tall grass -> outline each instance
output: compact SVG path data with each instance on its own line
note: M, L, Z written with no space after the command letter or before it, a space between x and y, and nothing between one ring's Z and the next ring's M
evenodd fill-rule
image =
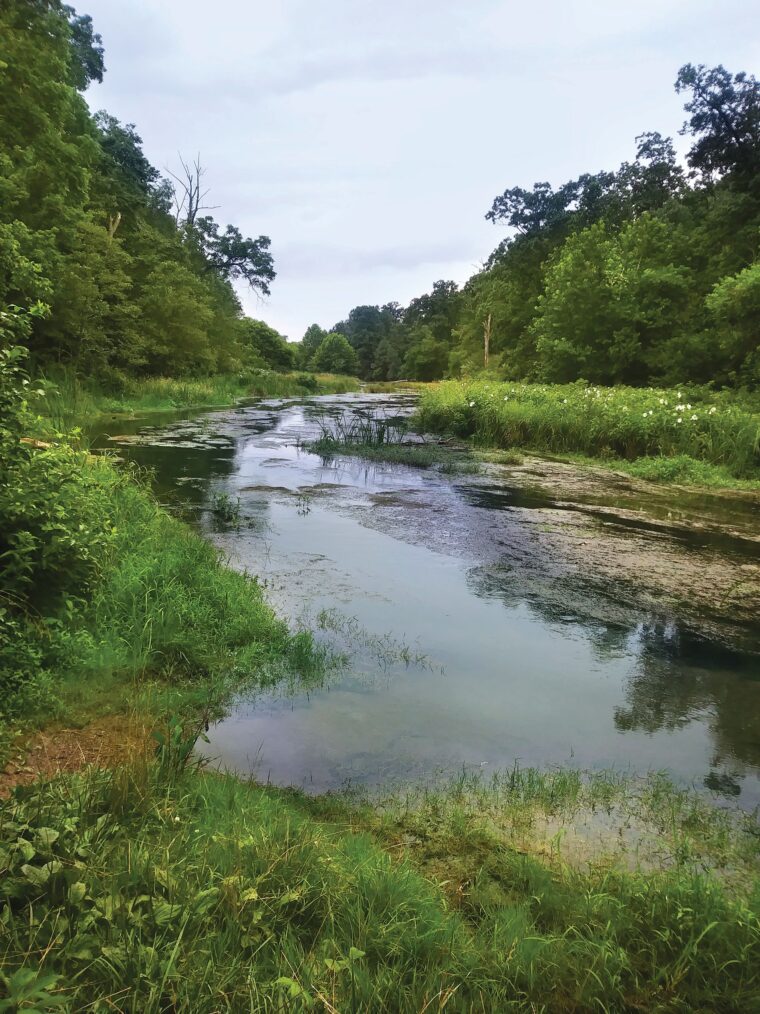
M760 479L760 412L732 401L730 397L703 390L600 388L579 384L551 385L451 381L428 387L422 393L415 424L421 430L471 437L479 445L505 448L522 447L557 452L578 452L591 456L632 460L644 456L683 456L725 467L734 478Z
M101 414L146 412L201 407L228 407L245 397L287 397L314 394L344 393L358 388L360 382L355 378L327 374L293 373L282 374L267 370L254 370L232 375L218 375L202 378L181 378L155 377L137 378L120 375L107 386L84 380L69 370L53 371L47 378L50 386L44 400L44 413L63 429Z
M324 660L306 632L293 635L267 604L256 578L228 569L216 550L183 523L167 514L133 472L115 469L107 459L89 456L84 463L84 489L97 488L113 534L107 554L100 560L100 576L88 600L70 600L65 614L27 627L53 695L41 698L39 712L28 715L41 722L57 715L76 718L78 708L86 713L113 706L114 699L134 699L144 685L157 682L183 690L174 697L218 709L230 695L248 683L260 688L296 671L309 678L320 676Z
M381 837L361 830L350 808L210 775L204 777L175 766L138 764L111 772L90 772L26 790L0 810L3 917L0 921L0 967L11 1006L31 997L40 1011L60 1002L72 1011L90 1007L131 1011L407 1011L752 1011L760 1001L760 922L757 896L752 886L728 891L717 876L682 858L667 870L627 870L600 862L581 869L500 840L451 793L439 794L425 806L387 816ZM506 793L494 811L510 809Z
M360 445L368 447L378 447L390 445L401 445L409 427L406 421L397 417L389 417L370 411L357 411L334 417L318 417L319 436L312 446L316 450L332 450Z

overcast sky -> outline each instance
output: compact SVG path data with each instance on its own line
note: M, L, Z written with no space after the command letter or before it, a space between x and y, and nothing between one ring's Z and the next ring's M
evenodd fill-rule
M390 0L78 0L78 12L91 14L105 44L107 74L87 95L90 104L136 125L148 157L160 169L178 167L178 151L191 158L200 150L218 222L236 224L247 236L270 235L277 277L266 302L241 291L247 313L262 318L295 341L314 320L328 328L358 303L408 302L441 278L465 282L505 234L483 219L494 197L507 187L547 180L556 185L582 172L611 169L634 156L634 135L650 129L675 136L682 122L681 100L671 88L679 66L688 61L758 72L760 36L755 0Z

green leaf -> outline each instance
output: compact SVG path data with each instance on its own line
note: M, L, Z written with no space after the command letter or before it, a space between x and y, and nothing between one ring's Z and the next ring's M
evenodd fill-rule
M85 899L87 889L85 884L81 882L75 882L70 885L68 892L68 899L71 904L78 904Z
M50 878L50 871L47 866L39 867L35 867L25 864L21 868L21 872L27 880L36 886L44 886Z

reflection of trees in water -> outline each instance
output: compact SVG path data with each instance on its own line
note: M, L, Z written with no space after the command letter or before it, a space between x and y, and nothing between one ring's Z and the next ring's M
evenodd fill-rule
M527 584L509 565L476 567L468 573L468 584L476 596L497 599L510 608L523 605L550 626L575 622L583 628L596 656L603 661L623 654L636 656L635 670L624 686L625 705L616 708L613 717L617 730L652 733L683 728L696 719L702 721L709 730L713 748L712 769L704 783L715 791L735 796L740 790L735 778L750 770L760 770L760 657L751 657L690 635L672 623L642 622L632 609L611 608L605 620L604 604L593 587L570 587L570 582L541 576Z
M652 732L683 727L696 718L704 720L709 728L713 746L713 769L726 768L736 775L748 768L760 769L760 661L657 625L641 627L641 649L635 673L625 687L626 706L616 709L615 724L619 729ZM723 776L716 770L707 777L706 784L720 792Z
M468 588L478 597L496 599L509 608L523 606L544 623L552 626L581 625L595 655L602 661L630 652L630 639L636 628L637 621L631 617L631 610L613 602L589 584L585 587L576 577L569 579L557 574L525 571L520 565L494 564L472 568L467 575Z

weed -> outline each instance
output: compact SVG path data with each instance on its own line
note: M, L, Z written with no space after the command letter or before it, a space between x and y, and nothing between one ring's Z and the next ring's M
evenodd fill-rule
M316 420L320 431L320 436L312 445L312 449L322 453L338 450L342 447L359 445L368 447L393 446L401 444L408 430L407 420L397 417L389 417L376 414L369 411L357 411L334 417L321 417Z
M102 414L141 413L200 407L224 407L233 405L243 399L257 397L286 397L345 392L357 389L359 382L354 378L320 374L291 373L283 374L268 370L255 370L229 375L224 374L201 378L130 378L125 376L117 386L104 387L93 381L85 381L70 371L61 369L50 373L44 391L35 405L60 428L66 428Z
M529 823L543 813L579 813L590 804L625 807L630 787L619 777L514 770L487 782L464 776L447 786L367 803L333 796L313 799L208 773L144 763L112 772L93 771L25 789L0 808L2 887L0 950L5 986L17 1006L84 1008L108 997L112 1008L143 1011L348 1010L448 1011L756 1010L760 996L760 925L753 874L729 890L712 869L721 848L743 848L748 832L705 804L655 778L634 792L634 799L690 844L672 868L627 869L608 861L580 867L566 862L568 843L561 827L547 827L546 851L531 850Z
M232 498L227 492L213 493L211 502L210 511L215 521L221 526L238 526L240 519L240 498Z

